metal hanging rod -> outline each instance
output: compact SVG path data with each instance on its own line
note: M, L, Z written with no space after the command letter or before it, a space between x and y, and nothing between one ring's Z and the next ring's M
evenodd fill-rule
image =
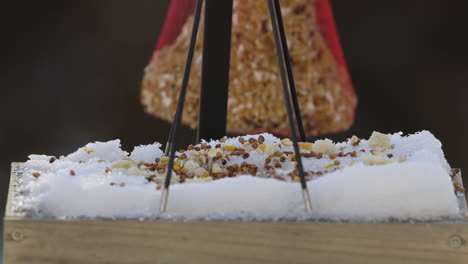
M229 73L230 49L230 40L232 17L232 0L223 1L215 0L205 0L205 24L202 74L202 86L200 100L199 127L197 133L197 142L202 138L219 138L225 135ZM280 69L283 93L290 127L304 201L306 211L310 213L312 209L311 202L305 179L304 170L298 144L297 131L295 121L302 141L305 141L305 137L290 60L279 0L267 0L273 31L276 52ZM165 153L169 155L169 161L160 207L160 212L166 212L169 189L174 162L176 135L182 119L183 108L198 31L203 0L197 0L191 37L184 74L175 116L171 129ZM208 125L215 120L215 127Z
M281 20L278 18L282 16L280 7L279 0L268 0L268 4L273 32L275 43L275 49L277 54L283 91L284 98L287 111L288 119L291 131L291 135L293 142L293 146L297 162L297 166L299 174L303 197L306 210L309 214L312 210L310 197L305 179L304 171L301 154L299 149L296 131L290 98L290 92L288 89L288 80L286 72L287 70L287 63L289 63L289 57L285 57L286 55L285 50L288 49L285 37L284 27ZM293 78L289 79L289 84L294 83ZM300 115L297 121L301 120ZM284 39L280 37L283 35ZM290 63L289 65L289 71L290 69ZM292 77L292 70L291 72L291 77Z
M198 31L200 20L203 0L197 0L195 11L194 20L192 29L192 33L189 46L181 88L179 96L175 116L171 128L168 142L166 146L166 152L169 151L169 161L165 180L164 187L161 198L160 208L160 212L165 212L166 210L169 191L169 187L171 179L172 173L172 169L174 164L175 148L176 137L178 128L180 125L182 118L184 104L192 63Z
M275 0L274 6L276 13L277 23L280 35L280 39L282 44L282 50L284 55L287 74L291 96L293 103L296 121L299 132L301 142L305 142L306 140L302 119L297 96L296 89L293 72L292 70L291 63L287 41L284 26L281 10L280 4L278 0Z

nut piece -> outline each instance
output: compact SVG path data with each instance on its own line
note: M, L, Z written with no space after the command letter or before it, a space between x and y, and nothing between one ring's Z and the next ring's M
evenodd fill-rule
M197 177L201 178L205 178L209 176L208 170L207 172L203 167L202 169L201 167L194 170L194 175Z
M212 167L211 171L213 174L220 173L224 172L222 168L217 164L216 163L212 165Z
M160 159L159 166L164 166L168 164L169 162L169 157L167 156L162 156Z
M274 143L272 144L266 144L266 146L264 152L266 155L270 156L274 154L275 152L279 152L280 150L278 143Z
M314 152L326 154L338 154L338 149L334 143L330 139L327 139L323 140L318 140L314 143L312 148Z
M183 168L187 171L194 171L196 169L200 167L198 162L195 162L191 160L190 160L185 163Z
M210 149L208 152L208 157L211 158L216 157L217 155L217 153L221 153L222 155L222 150L218 148L214 149Z
M285 138L281 140L281 144L287 146L292 146L293 144L293 143L289 138Z
M350 138L349 143L349 144L353 146L357 146L359 144L360 140L359 138L354 135Z
M386 151L390 146L390 138L388 135L378 132L374 131L368 141L368 145L373 148L375 148L382 152Z
M381 156L376 156L369 154L365 154L361 155L361 158L365 165L383 165L393 163L394 161Z
M118 160L120 161L113 162L110 167L113 169L118 168L128 169L137 165L134 161L130 160Z

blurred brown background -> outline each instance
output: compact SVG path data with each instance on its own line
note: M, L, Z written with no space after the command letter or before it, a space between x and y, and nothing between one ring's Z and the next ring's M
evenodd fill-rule
M1 26L3 30L2 50L5 54L1 63L0 140L0 207L2 216L9 174L9 163L13 161L25 161L30 153L58 155L66 154L91 141L120 138L128 151L135 145L146 144L156 141L165 142L170 125L144 114L139 103L139 88L144 69L153 51L167 8L168 0L113 1L109 0L46 1L9 1L2 5L3 13ZM424 129L432 131L444 144L443 148L452 166L461 168L468 173L466 127L468 108L466 100L468 96L468 20L465 15L468 5L467 1L414 0L410 1L332 0L334 11L344 50L359 99L356 123L348 133L332 136L336 140L343 140L353 134L367 138L372 131L412 133ZM180 145L191 143L195 138L195 132L185 128Z

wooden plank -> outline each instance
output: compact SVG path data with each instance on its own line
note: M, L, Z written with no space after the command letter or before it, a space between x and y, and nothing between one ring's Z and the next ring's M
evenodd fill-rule
M465 241L468 237L468 224L404 224L324 223L295 223L282 222L278 223L201 222L77 221L63 221L7 220L5 227L5 263L11 264L36 263L87 263L258 263L440 263L468 263L468 246Z

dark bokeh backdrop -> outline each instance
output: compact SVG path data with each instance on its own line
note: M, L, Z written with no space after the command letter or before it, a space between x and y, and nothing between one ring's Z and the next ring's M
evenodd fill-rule
M130 151L135 145L157 141L166 142L169 125L144 114L139 103L139 88L144 69L153 51L167 8L168 0L144 0L132 1L90 0L86 1L9 1L3 4L2 45L3 56L0 80L2 90L0 102L0 207L2 214L9 174L9 163L13 161L25 161L29 153L42 153L54 155L66 154L91 141L120 138L125 148ZM343 140L353 134L367 138L373 130L410 133L425 129L432 131L444 144L443 148L451 165L468 171L465 152L468 147L466 133L468 86L468 20L465 13L468 7L468 1L414 0L410 1L334 0L332 2L344 50L359 99L356 123L349 132L333 136L337 140ZM196 138L193 131L186 129L180 144L187 144Z

